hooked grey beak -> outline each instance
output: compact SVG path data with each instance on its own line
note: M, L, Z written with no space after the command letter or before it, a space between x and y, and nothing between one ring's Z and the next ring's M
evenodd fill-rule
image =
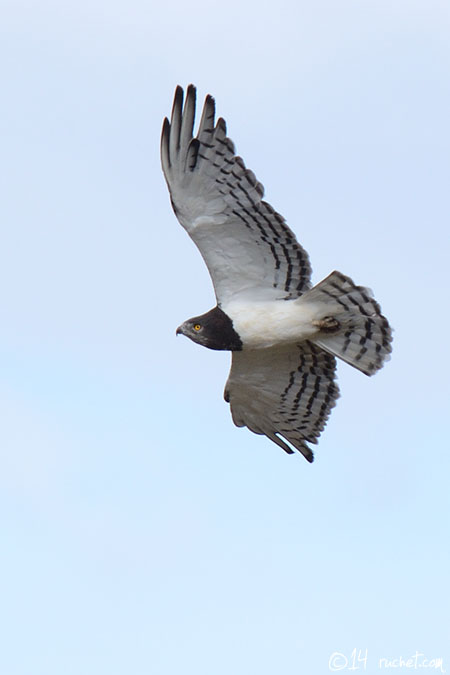
M176 334L177 336L181 334L183 334L182 326L179 326L176 330Z

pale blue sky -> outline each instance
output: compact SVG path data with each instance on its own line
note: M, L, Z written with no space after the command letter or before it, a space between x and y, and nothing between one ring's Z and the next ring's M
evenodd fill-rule
M449 371L448 246L450 164L450 5L446 0L277 2L137 2L3 0L0 7L1 128L0 273L1 293L0 369L0 675L220 675L327 674L330 654L367 648L369 675L379 672L378 659L422 652L450 669L448 430ZM195 248L173 216L159 163L159 133L176 85L197 84L200 98L212 93L239 152L266 188L266 198L284 215L311 257L316 282L336 268L372 288L395 329L393 359L371 380L342 364L339 368L340 400L318 445L315 465L286 455L268 440L234 427L222 396L230 355L211 352L175 335L176 325L214 305L210 279Z

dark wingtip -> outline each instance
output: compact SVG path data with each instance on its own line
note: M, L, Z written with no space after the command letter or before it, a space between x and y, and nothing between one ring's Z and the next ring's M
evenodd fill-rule
M161 158L164 173L171 167L170 158L169 141L170 135L170 122L166 116L163 121L160 146Z
M183 105L184 92L183 88L179 85L178 84L175 90L174 98L172 110L172 120L174 115L174 114L177 110L181 110Z
M208 119L213 119L215 116L215 101L214 97L209 94L207 96L206 94L204 106L205 107L212 109L210 110L208 115Z
M170 123L168 118L166 116L163 121L162 132L162 136L163 136L170 131Z
M314 461L314 454L312 450L305 443L301 443L300 447L297 448L309 463L313 463ZM315 441L312 441L317 443L316 439Z
M226 121L221 117L220 116L217 120L216 124L216 128L222 130L225 136L226 136L227 130Z

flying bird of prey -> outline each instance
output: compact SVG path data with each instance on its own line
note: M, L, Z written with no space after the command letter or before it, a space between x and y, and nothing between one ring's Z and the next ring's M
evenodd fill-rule
M288 453L299 450L310 463L314 455L308 443L316 444L339 394L335 378L336 356L367 375L371 375L381 368L391 352L391 332L388 322L368 289L355 285L350 278L336 271L312 288L309 257L283 219L263 198L263 186L235 152L234 144L227 136L225 121L220 117L215 123L215 101L210 95L206 97L197 135L193 135L197 90L190 84L185 97L181 86L176 89L170 122L164 119L161 142L162 167L176 216L197 246L208 268L215 290L217 306L208 312L185 321L176 332L209 349L232 351L232 366L223 396L230 405L234 423L266 436Z

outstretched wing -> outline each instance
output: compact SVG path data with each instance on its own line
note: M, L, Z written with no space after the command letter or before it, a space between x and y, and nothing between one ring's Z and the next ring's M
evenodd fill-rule
M196 102L196 88L190 84L183 107L183 89L177 86L170 122L164 119L161 142L161 155L162 165L176 216L198 247L208 267L213 282L218 303L226 302L237 295L257 299L268 299L297 297L310 286L311 271L308 256L282 218L268 203L262 200L263 187L246 167L242 159L234 154L234 145L226 135L226 124L220 117L215 124L215 101L210 95L206 97L197 137L193 138L193 131Z
M255 433L265 435L289 453L294 453L286 441L303 454L308 461L313 462L313 452L306 443L315 444L340 393L335 380L336 359L310 342L303 342L295 345L248 351L233 352L231 369L224 395L226 401L230 403L233 420L238 427L246 426Z

